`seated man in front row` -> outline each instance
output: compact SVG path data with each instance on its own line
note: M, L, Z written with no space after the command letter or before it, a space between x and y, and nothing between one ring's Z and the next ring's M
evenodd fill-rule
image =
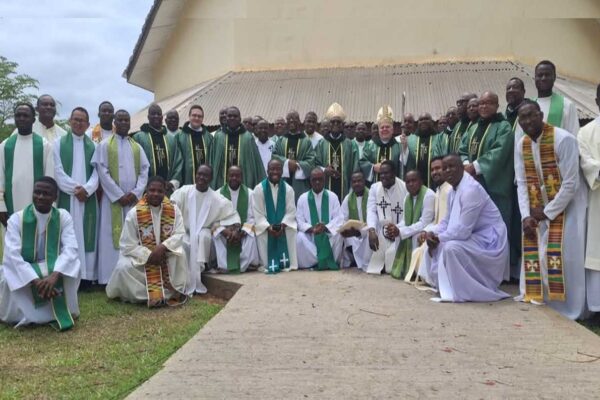
M338 270L342 253L343 239L337 231L342 224L342 215L337 195L330 190L324 189L325 181L325 173L319 168L314 168L310 175L311 190L302 194L298 200L297 213L298 234L297 239L298 262L299 268L315 268L319 270Z
M504 272L509 262L509 251L506 228L498 209L484 189L474 178L465 173L460 157L456 154L450 154L443 159L443 167L447 182L454 188L448 199L448 213L442 221L421 234L421 238L426 240L431 263L419 271L419 275L430 285L438 290L440 297L431 300L438 301L460 302L471 301L495 301L509 296L498 288L503 279Z
M20 326L33 323L38 324L50 323L60 330L67 330L75 324L73 318L79 315L77 294L80 272L80 264L72 219L67 211L51 206L57 198L58 188L56 181L49 177L42 177L35 182L33 189L33 202L23 210L13 214L8 221L4 252L4 265L0 267L0 321Z
M106 288L107 296L129 302L147 302L149 308L167 304L172 306L182 304L188 297L184 294L187 277L186 255L183 246L185 231L181 214L178 208L166 197L167 182L159 175L149 178L144 197L127 213L120 239L120 256Z
M344 268L349 267L354 263L361 271L366 271L372 252L369 245L367 229L349 228L339 233L344 237L344 248L342 260ZM344 221L352 220L361 222L366 224L367 218L367 202L369 194L369 190L366 186L366 181L363 173L359 171L352 174L351 179L352 192L348 194L342 203L341 208Z

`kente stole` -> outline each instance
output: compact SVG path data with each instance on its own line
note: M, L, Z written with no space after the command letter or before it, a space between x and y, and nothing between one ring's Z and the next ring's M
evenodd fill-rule
M95 250L96 246L97 202L96 193L94 193L85 200L84 209L84 217L83 221L84 239L85 252L91 252ZM60 156L63 169L68 176L72 176L73 164L73 133L69 130L68 134L60 138ZM84 133L83 137L84 149L84 159L86 171L86 181L89 180L93 170L91 162L95 149L94 143ZM60 191L58 201L58 207L70 211L71 196L64 192Z
M118 186L119 184L119 154L116 136L115 134L109 138L107 150L108 156L108 167L110 176ZM122 208L118 201L111 203L111 220L113 245L115 249L119 249L119 242L123 224ZM140 154L140 146L131 138L129 137L125 139L129 142L134 162L134 169L137 177L139 176L141 163Z
M339 268L334 258L328 236L326 232L313 235L317 251L317 261L316 269L320 271L325 270L338 270ZM319 219L314 193L311 189L308 193L308 202L312 227L320 223L328 224L329 220L329 196L327 190L322 190L321 209L321 218Z
M525 134L522 144L523 157L529 198L530 208L542 207L546 204L542 196L542 188L545 188L548 202L552 201L560 189L561 183L561 178L554 150L555 133L553 126L545 124L542 135L538 138L540 153L542 177L539 176L535 164L531 144L531 138ZM565 213L565 211L549 222L549 231L546 255L548 276L549 295L550 301L566 301L564 282L562 250ZM525 273L525 301L543 301L543 287L538 244L539 230L535 230L535 237L531 239L526 235L522 235Z
M357 201L357 197L356 192L352 191L349 196L348 202L349 218L355 220L360 220L359 218ZM366 223L367 207L369 189L365 187L362 197L361 203L362 221Z
M14 207L12 191L13 183L14 153L19 133L12 135L5 141L4 153L5 173L5 190L4 197L8 216L11 216L14 212ZM35 133L31 133L32 137L33 155L33 183L44 175L44 157L43 138ZM17 160L20 162L29 162L29 160Z
M404 279L405 275L409 268L411 262L412 252L412 238L409 237L401 240L396 251L396 254L392 265L391 276L397 279ZM421 186L416 201L413 205L413 199L410 194L406 196L404 204L404 218L405 226L409 226L418 222L421 217L424 198L427 191L427 186Z
M44 278L38 263L37 245L38 243L37 218L32 203L23 210L22 227L22 239L21 254L24 260L29 263L40 280ZM55 320L51 325L62 332L73 327L74 321L69 310L63 283L63 277L60 276L54 288L58 291L59 295L54 297L50 300L42 299L34 285L30 285L36 309L45 305L50 301ZM47 265L48 275L53 274L56 261L60 252L61 224L59 211L54 206L51 210L46 226L45 239L45 261Z
M241 242L236 244L228 244L226 249L227 253L227 270L231 273L240 273ZM242 227L246 223L248 212L248 188L244 185L240 185L236 208L241 220ZM231 194L228 183L220 189L220 193L229 200L231 201Z

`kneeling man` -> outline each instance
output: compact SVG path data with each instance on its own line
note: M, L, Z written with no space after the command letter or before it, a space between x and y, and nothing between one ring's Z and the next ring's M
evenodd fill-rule
M319 270L338 270L342 253L343 237L337 232L342 223L339 200L336 194L324 188L325 182L325 173L320 168L316 168L311 172L310 179L311 190L301 195L298 201L297 222L298 226L297 249L299 256L299 268L315 268Z
M127 213L120 240L120 256L106 288L108 298L119 298L124 301L133 302L147 302L149 308L167 304L172 306L182 304L187 298L185 291L187 276L186 258L183 243L185 230L179 209L166 197L167 185L165 179L157 175L149 179L144 197Z
M506 228L498 209L485 190L474 178L465 173L460 157L456 154L450 154L443 159L443 167L447 181L454 189L450 194L448 200L448 214L440 223L429 228L422 235L427 242L428 252L432 259L430 264L418 274L430 285L439 291L440 297L431 300L455 302L476 301L495 301L509 296L497 288L503 280L504 273L509 264L509 251Z
M51 206L57 200L58 188L56 181L49 177L41 177L35 183L33 189L33 202L23 210L13 214L8 221L4 252L4 265L0 267L0 320L18 326L34 323L39 324L50 323L59 330L69 330L74 324L73 318L79 315L77 295L80 273L80 263L76 238L74 232L72 219L67 211Z

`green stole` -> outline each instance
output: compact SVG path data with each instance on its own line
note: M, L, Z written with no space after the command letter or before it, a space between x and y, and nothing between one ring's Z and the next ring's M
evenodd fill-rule
M231 273L240 273L240 268L241 243L236 244L227 244L227 270ZM240 185L237 206L237 211L240 217L242 226L246 223L248 212L248 188L244 185ZM231 201L231 194L228 183L220 189L220 193L229 200Z
M348 203L349 215L349 219L359 220L357 204L357 198L356 194L353 190L349 196ZM365 187L361 203L361 209L364 223L366 221L367 205L369 189Z
M116 140L116 134L114 134L109 138L108 147L108 167L110 176L118 186L119 184L119 159L118 146ZM111 203L111 215L112 233L113 245L115 249L119 249L119 242L123 224L122 208L118 201ZM130 136L126 139L129 141L134 161L134 167L136 175L139 175L140 171L140 147Z
M317 250L317 261L316 269L320 271L329 269L330 270L338 270L339 268L334 258L330 243L327 234L325 232L314 235L314 239ZM308 193L308 203L310 212L311 224L314 226L320 222L327 223L329 222L329 198L327 190L324 189L321 202L321 219L319 220L314 193L311 189Z
M410 265L412 254L412 238L405 238L399 243L394 260L392 265L391 276L397 279L403 279ZM405 197L404 208L404 221L406 226L409 226L415 223L420 219L422 212L424 198L427 191L427 187L421 186L415 203L413 207L413 197L409 195Z
M21 254L24 260L29 263L40 280L44 278L37 262L37 218L32 203L23 210L22 225L22 243ZM59 211L53 207L46 226L45 241L45 262L46 260L49 275L54 272L54 267L60 251L61 224ZM67 330L73 327L74 321L68 308L62 275L58 280L55 288L60 294L50 300L53 312L56 319L51 325L61 331ZM36 287L32 284L31 286L35 307L38 308L45 305L48 301L40 297Z
M90 252L94 251L96 247L97 201L95 192L86 200L84 207L84 218L83 223L85 251ZM73 133L70 131L60 139L60 156L63 168L68 177L72 175L73 163ZM86 180L89 180L92 173L92 169L91 160L95 150L95 145L84 133L84 156L86 171ZM70 211L70 200L71 196L61 191L59 192L58 207Z
M14 155L17 139L19 135L18 133L6 139L4 150L5 166L5 192L4 197L8 215L12 215L14 212L14 208L12 192L13 180ZM33 153L33 177L34 182L41 178L44 174L43 158L44 158L43 138L35 133L31 133L32 137ZM27 160L19 160L19 162L26 163L29 161Z
M277 205L274 205L271 188L267 177L262 182L262 186L265 199L265 203L267 219L270 225L281 224L285 215L286 205L286 183L283 181L279 181ZM289 254L287 244L287 237L285 233L276 238L268 234L268 262L270 265L266 267L269 272L277 272L282 268L290 268Z
M549 110L547 118L547 123L560 128L562 123L564 104L564 97L554 92L553 92L551 97Z

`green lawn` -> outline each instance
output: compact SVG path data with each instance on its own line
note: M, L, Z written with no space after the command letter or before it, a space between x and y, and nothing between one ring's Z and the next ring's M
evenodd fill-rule
M80 293L81 316L72 330L62 333L56 332L50 326L27 327L18 330L0 323L0 399L22 398L41 399L67 398L78 399L121 399L159 370L166 359L190 338L223 307L224 302L214 298L196 297L182 307L172 308L149 309L143 305L125 304L107 299L103 291Z
M589 319L584 321L579 322L587 328L598 335L600 335L600 313L598 313Z

